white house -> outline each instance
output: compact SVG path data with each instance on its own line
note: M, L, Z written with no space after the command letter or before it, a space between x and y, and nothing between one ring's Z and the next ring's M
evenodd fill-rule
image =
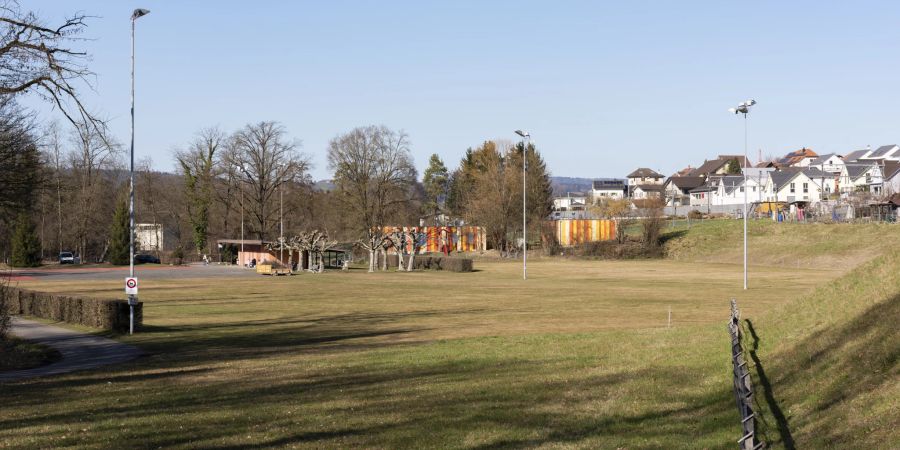
M626 180L622 179L608 178L594 179L592 185L592 189L590 194L592 203L596 203L601 200L606 199L621 199L625 197L627 189Z
M587 203L588 197L585 193L569 193L565 196L561 196L553 198L553 208L550 219L564 219L583 218Z
M810 161L809 167L830 173L837 174L841 173L845 164L843 159L840 155L833 153L830 154L822 155Z
M877 193L880 193L883 175L880 166L873 162L862 162L858 163L846 163L838 179L839 187L841 193L849 193L861 191Z
M785 170L770 173L769 185L766 191L766 200L770 201L790 203L801 202L820 202L823 192L827 194L833 189L833 185L829 183L829 179L833 183L833 179L823 172L816 170ZM825 187L821 187L824 181Z
M143 223L137 223L135 226L135 238L139 251L157 251L164 250L163 242L164 236L163 228L161 224Z
M668 178L664 184L664 189L663 194L666 200L667 206L683 206L691 204L691 190L704 184L704 178L700 176L673 176Z
M637 200L657 198L661 198L665 188L663 184L642 184L633 187L631 193L632 198Z

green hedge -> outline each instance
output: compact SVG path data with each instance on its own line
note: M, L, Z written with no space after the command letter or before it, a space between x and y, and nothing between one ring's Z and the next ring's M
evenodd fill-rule
M438 256L416 255L414 260L413 267L414 270L441 270L453 272L471 272L473 269L473 260L464 258ZM395 269L398 265L398 256L395 254L388 254L388 266ZM404 261L408 264L408 258Z
M28 315L54 320L121 332L127 332L129 328L129 307L126 300L118 300L75 297L45 293L9 287L8 290L7 307L10 313ZM135 329L139 329L142 323L142 302L134 306L134 319Z

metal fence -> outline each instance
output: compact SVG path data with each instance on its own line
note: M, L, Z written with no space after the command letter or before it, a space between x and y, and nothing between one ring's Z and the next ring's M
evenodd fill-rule
M743 333L740 324L740 314L735 299L731 299L731 316L728 327L731 338L731 356L733 367L733 379L734 391L737 407L740 414L742 431L742 437L737 441L741 450L754 450L764 448L766 444L757 438L756 431L756 415L753 409L753 399L754 391L746 360L743 355L743 348L742 341Z

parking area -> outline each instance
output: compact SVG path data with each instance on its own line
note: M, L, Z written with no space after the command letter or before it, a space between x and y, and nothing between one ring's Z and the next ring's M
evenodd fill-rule
M37 280L57 281L65 279L78 280L95 280L99 281L120 280L128 276L129 270L128 266L88 266L84 267L74 266L49 266L41 268L33 269L12 270L8 272L11 282ZM249 277L258 276L254 270L239 267L213 264L205 266L201 264L193 264L182 266L150 265L140 265L135 267L135 273L138 278L150 280L161 279L172 279L218 277Z

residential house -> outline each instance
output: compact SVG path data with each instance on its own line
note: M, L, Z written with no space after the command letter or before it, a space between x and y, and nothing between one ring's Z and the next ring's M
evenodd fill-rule
M741 167L747 167L751 166L748 160L742 155L719 155L715 160L707 160L701 165L689 173L688 176L694 176L707 177L717 175L724 175L728 173L728 164L734 161Z
M690 205L698 207L707 207L713 205L713 198L718 188L718 180L722 175L711 175L704 183L697 187L689 190L690 198Z
M900 162L892 161L885 161L883 168L882 166L883 180L883 188L882 192L887 196L892 196L900 193Z
M777 161L778 164L783 167L805 167L809 166L810 162L819 155L810 149L804 147L802 148L788 153Z
M813 159L809 162L808 167L817 169L826 172L836 174L840 174L845 163L843 158L839 155L832 152L831 154L821 155Z
M553 200L553 209L551 213L551 219L565 219L584 218L588 197L586 194L577 192L574 193L570 192L565 196L555 197Z
M798 170L783 170L770 173L770 182L766 193L767 201L790 203L809 203L821 201L821 185L814 181L817 175L823 175L826 173L815 170Z
M656 199L661 198L665 188L663 184L641 184L631 188L631 197L636 200Z
M593 180L592 185L592 189L590 194L591 200L594 204L603 199L621 199L625 197L627 190L626 180L614 178L603 178Z
M672 176L667 179L664 185L664 195L667 206L683 206L690 205L691 190L704 184L704 178L699 176Z
M746 187L748 190L748 199L750 203L761 202L765 200L765 193L768 187L770 179L770 173L775 171L775 169L770 167L758 167L754 168L745 168L744 173L747 178Z
M900 146L894 144L882 146L872 151L860 158L861 161L900 161Z
M839 188L841 193L864 192L880 193L883 179L882 169L880 165L874 162L857 162L855 163L846 163L838 179Z
M712 205L723 206L743 205L745 200L744 192L745 190L743 175L725 175L714 180L715 190L712 195L711 201Z
M628 185L628 196L633 197L637 194L639 199L651 198L646 195L651 192L661 193L661 190L657 190L654 186L661 186L664 182L665 176L649 168L639 168L627 175ZM636 189L643 186L643 189Z

